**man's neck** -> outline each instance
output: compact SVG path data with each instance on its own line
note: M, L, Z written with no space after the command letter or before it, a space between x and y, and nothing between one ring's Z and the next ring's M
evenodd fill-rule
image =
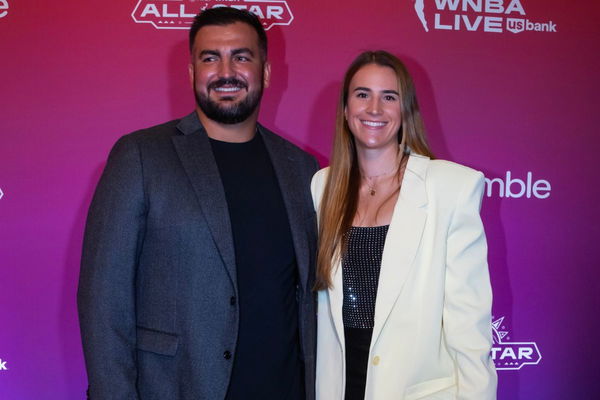
M256 132L257 111L246 120L236 124L223 124L210 119L201 111L197 109L196 112L202 125L205 129L209 137L213 139L225 142L238 143L248 142L253 138Z

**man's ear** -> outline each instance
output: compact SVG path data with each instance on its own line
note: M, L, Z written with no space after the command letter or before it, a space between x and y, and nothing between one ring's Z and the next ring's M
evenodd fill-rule
M194 90L194 67L192 63L190 61L190 64L188 65L189 79L190 85Z
M270 61L265 61L263 68L263 84L264 88L268 88L270 84L271 70L271 66L269 62Z

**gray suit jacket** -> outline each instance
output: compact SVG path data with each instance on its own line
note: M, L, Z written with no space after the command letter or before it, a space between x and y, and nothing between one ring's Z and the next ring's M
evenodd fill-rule
M239 315L233 296L237 297L236 267L229 215L224 191L208 138L196 115L192 115L122 137L113 148L91 205L86 226L78 295L78 306L83 345L89 382L89 396L93 399L153 400L224 399L234 361L223 356L227 350L235 355ZM315 339L316 331L314 295L312 291L316 248L316 220L310 193L310 179L318 167L313 157L259 125L259 130L273 163L289 218L300 277L298 288L299 326L308 400L314 398Z

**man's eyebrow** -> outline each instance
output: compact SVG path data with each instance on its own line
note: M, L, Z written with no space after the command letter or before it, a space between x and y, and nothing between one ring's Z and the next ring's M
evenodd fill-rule
M232 56L233 55L237 55L245 53L247 53L251 56L254 57L254 54L252 50L248 48L238 48L231 51Z
M231 51L231 55L248 54L252 57L254 57L254 54L252 50L248 48L236 48ZM217 50L210 50L206 49L208 50L203 50L198 54L201 56L211 55L214 56L221 56L221 53Z
M362 87L357 87L353 90L354 92L359 91L365 91L370 92L371 90L370 88Z
M199 54L200 56L211 55L220 56L220 52L219 52L215 50L202 50Z

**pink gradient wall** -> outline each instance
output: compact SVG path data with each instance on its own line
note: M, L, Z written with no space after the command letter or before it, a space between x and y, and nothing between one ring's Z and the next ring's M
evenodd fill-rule
M317 156L324 166L330 150L337 94L344 69L361 50L385 48L401 57L412 72L432 146L436 155L482 170L491 182L482 210L489 243L489 259L494 291L494 312L500 399L589 399L597 397L596 378L598 317L595 312L600 308L598 181L600 58L600 6L596 1L522 0L422 0L427 32L416 11L414 0L346 1L321 0L253 1L61 1L44 4L13 0L0 1L0 399L83 399L87 383L81 348L75 300L82 235L87 207L111 146L120 135L185 115L195 106L187 75L187 30L159 29L149 23L137 23L131 15L136 7L154 3L162 14L162 4L186 6L189 11L218 4L285 7L285 12L266 21L283 23L269 28L272 87L266 91L261 110L261 122ZM513 179L537 181L538 194L506 197L507 171ZM163 15L155 21L172 21L185 28L187 20ZM521 183L513 181L508 192L519 195Z

